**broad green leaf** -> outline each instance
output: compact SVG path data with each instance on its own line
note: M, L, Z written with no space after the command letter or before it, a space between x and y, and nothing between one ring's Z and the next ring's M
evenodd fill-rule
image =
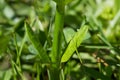
M88 30L88 26L84 25L86 26L80 27L82 28L78 31L70 42L65 52L62 57L61 62L65 62L69 60L69 59L72 55L73 54L77 47L79 47L83 40Z
M42 45L32 30L29 25L29 24L26 23L25 26L26 32L28 37L35 49L36 49L37 53L40 53L38 54L41 60L41 62L46 62L44 63L49 62L49 60L48 56L42 46Z

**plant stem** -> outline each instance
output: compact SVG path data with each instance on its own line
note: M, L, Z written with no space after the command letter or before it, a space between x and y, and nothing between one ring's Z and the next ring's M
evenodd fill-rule
M115 2L116 14L120 9L120 4L119 6L120 0L115 0Z
M81 66L83 63L79 53L78 52L77 47L76 49L76 53L80 62Z
M54 33L53 43L52 52L52 62L54 62L58 61L59 57L60 57L61 49L61 44L62 40L61 42L62 38L61 40L62 36L62 33L64 21L64 15L63 14L59 14L61 13L57 11L56 12L55 24Z
M20 60L19 55L19 51L17 43L16 34L14 32L13 37L14 35L15 46L17 55L16 62L20 67Z
M53 40L52 53L52 59L51 59L53 64L52 65L51 69L50 70L51 80L60 80L59 76L60 74L60 61L61 55L62 41L63 28L64 24L64 8L65 8L64 4L64 0L60 1L62 2L58 1L56 9L55 23L54 32Z

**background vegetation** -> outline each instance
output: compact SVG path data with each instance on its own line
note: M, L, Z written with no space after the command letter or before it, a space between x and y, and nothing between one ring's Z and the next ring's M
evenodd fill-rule
M120 80L120 4L119 6L120 0L66 0L65 6L61 1L57 0L6 0L0 0L0 80L57 80L55 79L62 80ZM59 18L57 15L56 9L58 9ZM60 26L58 25L62 26L56 29L55 26ZM61 13L64 15L60 18ZM55 39L56 33L58 38ZM59 5L64 7L62 9ZM58 33L60 29L60 36ZM57 3L58 8L56 6ZM57 18L55 18L55 14L56 16ZM65 8L65 13L64 11ZM60 16L59 14L60 11Z

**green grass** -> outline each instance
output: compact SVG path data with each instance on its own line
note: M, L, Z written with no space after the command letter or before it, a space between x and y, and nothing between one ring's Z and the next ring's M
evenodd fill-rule
M13 1L9 0L0 0L0 12L1 10L0 17L0 80L94 80L120 80L120 48L119 50L120 44L120 11L119 0L61 0L17 0Z

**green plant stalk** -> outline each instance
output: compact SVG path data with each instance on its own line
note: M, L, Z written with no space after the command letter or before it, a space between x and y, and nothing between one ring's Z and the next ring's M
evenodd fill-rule
M61 69L61 74L60 78L62 79L59 80L65 80L64 73L63 69Z
M53 46L52 46L52 62L56 62L57 61L57 63L60 56L60 53L61 53L61 42L62 42L63 26L64 25L64 13L60 13L58 10L56 10L56 17L55 17L55 27L54 28ZM58 8L57 8L58 9Z
M120 4L119 6L120 0L115 0L115 2L116 14L120 9Z
M39 63L36 64L37 72L37 76L36 80L40 80L40 68Z
M96 63L98 64L99 72L102 72L101 62Z
M12 61L13 61L11 57L10 60L10 62L13 75L13 80L17 80L16 71L14 67L14 65ZM11 56L10 52L11 54L11 52L9 48L8 47L8 51L10 58Z
M80 62L81 66L83 63L83 62L81 58L79 53L78 52L77 47L76 49L76 53Z
M13 64L11 59L11 63L13 75L13 80L17 80L16 73L14 66L14 64Z
M62 41L63 28L64 24L64 8L65 10L64 0L61 1L60 3L59 0L56 8L56 10L55 23L54 32L53 41L52 50L52 54L51 59L53 64L52 65L50 69L50 76L51 80L60 80L59 76L60 74L60 63L61 55Z
M14 38L15 44L17 56L16 61L16 62L20 67L20 62L19 58L20 60L19 55L19 51L16 38L16 34L15 33L13 34Z

